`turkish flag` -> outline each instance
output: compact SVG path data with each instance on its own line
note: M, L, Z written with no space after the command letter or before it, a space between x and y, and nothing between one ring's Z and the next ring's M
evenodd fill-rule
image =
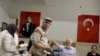
M98 43L99 41L99 16L95 15L79 15L78 18L78 25L77 38L77 42L81 42L94 43Z
M41 12L35 12L25 11L21 11L20 16L20 23L19 28L19 32L21 32L21 27L24 23L25 25L26 20L26 16L27 18L28 16L32 18L31 20L33 21L31 22L37 26L41 25L40 24L40 22Z

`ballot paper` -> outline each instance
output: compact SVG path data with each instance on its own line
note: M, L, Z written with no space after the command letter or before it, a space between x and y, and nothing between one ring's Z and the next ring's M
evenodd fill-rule
M18 49L17 50L17 51L26 50L27 50L27 48L28 44L26 43L22 44L20 44L20 48Z
M21 49L23 47L27 47L29 45L26 43L22 44L20 44Z

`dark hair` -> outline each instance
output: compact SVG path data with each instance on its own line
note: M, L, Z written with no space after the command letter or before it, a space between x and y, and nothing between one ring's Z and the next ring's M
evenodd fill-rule
M91 49L93 49L95 47L97 50L97 45L92 45Z
M20 39L19 44L24 44L24 42L25 41L21 40Z
M8 32L14 37L14 33L18 30L17 26L14 24L9 24L7 27Z
M55 45L55 43L51 43L50 46L51 47Z

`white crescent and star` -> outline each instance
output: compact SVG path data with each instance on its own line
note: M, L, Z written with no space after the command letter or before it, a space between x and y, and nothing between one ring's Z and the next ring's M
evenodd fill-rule
M88 18L89 19L85 19L83 23L84 27L86 26L86 22L89 22L87 21L91 22L92 26L92 29L94 25L94 21L92 19ZM90 28L87 28L87 31L90 31Z

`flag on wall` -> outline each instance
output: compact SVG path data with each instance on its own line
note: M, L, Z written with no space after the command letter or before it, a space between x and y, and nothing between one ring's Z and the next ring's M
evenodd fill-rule
M98 43L99 41L99 16L97 15L79 15L78 18L78 25L77 38L77 42L81 42L94 43Z
M24 23L25 25L26 20L26 16L27 18L28 16L32 18L31 20L33 21L31 22L37 26L41 25L40 24L40 19L41 13L39 12L33 12L25 11L21 11L20 15L20 19L19 30L20 33L21 29L21 28Z

